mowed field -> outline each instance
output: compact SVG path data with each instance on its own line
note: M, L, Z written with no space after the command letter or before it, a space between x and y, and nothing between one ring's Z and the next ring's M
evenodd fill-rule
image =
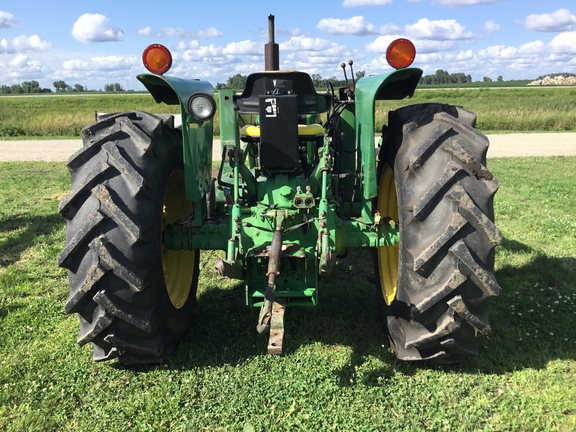
M409 104L436 102L462 106L477 113L478 117L477 127L484 132L551 132L576 131L576 88L531 88L504 88L448 89L438 90L418 89L412 99L399 101L378 101L376 108L376 125L387 124L387 111ZM178 107L156 104L149 94L102 95L73 96L41 95L34 97L18 97L6 96L0 97L0 139L31 138L49 137L54 138L75 138L79 136L81 129L93 122L95 112L108 113L135 110L140 110L156 113L171 113L178 112ZM219 136L218 116L216 116L214 134Z
M490 304L491 334L479 336L480 355L457 366L433 366L399 362L388 347L375 304L373 257L370 250L353 250L320 285L320 305L315 308L294 308L286 311L285 355L265 356L267 338L255 332L258 310L245 308L243 283L218 277L213 265L219 253L202 252L198 303L192 327L172 360L160 366L125 368L113 363L92 363L90 347L77 346L78 318L64 314L63 306L68 296L67 273L56 265L56 258L65 245L65 222L57 213L58 202L70 191L70 178L64 162L0 162L0 430L15 431L203 431L327 431L479 431L576 431L576 199L576 157L539 157L531 158L489 158L488 167L501 182L495 200L496 222L505 239L496 250L496 276L503 290ZM524 131L574 131L576 89L491 90L420 91L410 103L434 101L466 106L479 113L479 126L485 131L511 131L482 126L491 112L485 98L491 98L495 111L522 118L522 110L536 120L527 124L555 125L556 129L517 129ZM71 120L82 114L87 118L78 128L92 122L94 111L109 112L134 109L174 111L169 107L156 106L150 96L106 96L56 97L0 98L0 128L5 127L6 100L19 106L19 113L39 119L53 114L52 106L64 105ZM401 105L378 103L379 117L389 108ZM454 91L470 99L447 99ZM55 136L77 138L77 131ZM28 131L18 139L40 136ZM23 100L33 100L27 110Z
M57 213L58 203L69 190L70 182L65 163L25 162L0 164L0 430L17 431L160 431L225 431L318 430L381 431L479 431L576 431L576 202L573 198L576 179L576 157L492 158L489 166L502 185L495 199L496 222L505 238L496 255L496 277L503 288L500 296L492 300L489 315L493 332L480 338L480 355L457 366L436 367L398 362L388 347L375 304L373 260L369 250L355 250L339 261L333 273L321 281L319 307L289 309L286 314L285 355L272 357L265 354L267 339L254 331L259 311L245 307L243 284L218 277L213 266L218 253L202 252L198 304L191 329L172 360L164 365L144 368L124 368L112 363L93 363L90 346L77 346L78 318L63 314L68 292L67 273L56 265L56 257L65 245L65 223Z

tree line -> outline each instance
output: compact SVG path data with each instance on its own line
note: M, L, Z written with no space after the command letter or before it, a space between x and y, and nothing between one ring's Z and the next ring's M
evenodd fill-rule
M564 73L554 73L541 76L535 79L537 80L541 80L547 77L554 78L562 76L562 77L566 78L574 76L576 76L576 74L572 73L562 72Z
M450 73L447 71L440 69L434 74L430 75L425 75L421 77L419 83L420 85L441 84L472 83L472 78L470 74L458 73ZM483 77L483 82L492 82L493 80L489 77ZM499 82L503 82L503 77L498 75L497 80Z
M6 85L0 85L0 94L26 94L49 93L53 93L52 89L48 88L42 88L38 81L32 80L34 81L25 81L20 84ZM67 92L87 92L91 91L87 87L80 84L76 84L72 86L61 80L57 80L52 83L56 93ZM125 91L121 84L116 83L105 84L103 91L108 92L121 92Z
M419 83L420 85L441 84L449 84L472 83L472 77L470 74L458 73L451 73L440 69L434 74L421 76ZM231 89L238 90L243 89L246 83L247 75L237 74L228 78L226 83L218 83L215 89ZM329 80L335 88L347 86L346 79L338 79L334 76L327 79L318 74L312 74L311 78L315 88L325 88L326 81ZM355 73L355 81L365 76L365 71L359 71ZM492 82L493 80L489 77L484 77L483 82ZM496 80L499 82L503 81L503 76L498 76ZM351 77L348 75L348 84L352 83Z
M215 88L218 90L225 89L232 89L236 90L243 89L246 85L247 75L237 74L228 78L226 83L218 83ZM327 80L331 82L334 87L345 87L347 84L345 79L338 79L334 76L327 79L322 77L320 74L312 74L311 77L314 88L324 88ZM365 76L365 71L357 71L355 74L355 81ZM352 80L348 70L348 85L352 84Z

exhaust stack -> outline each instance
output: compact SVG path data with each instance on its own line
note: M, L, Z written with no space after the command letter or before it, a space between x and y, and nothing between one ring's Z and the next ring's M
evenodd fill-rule
M279 45L275 41L274 19L274 15L269 15L268 20L268 26L269 42L265 46L265 71L275 71L279 70Z

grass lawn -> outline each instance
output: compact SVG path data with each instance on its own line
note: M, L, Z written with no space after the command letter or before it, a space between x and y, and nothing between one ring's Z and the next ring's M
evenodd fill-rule
M491 303L490 318L493 332L480 338L480 355L459 366L431 367L397 362L388 347L376 313L372 260L368 250L354 250L320 286L320 305L316 308L289 309L286 314L285 356L265 356L266 338L255 332L258 311L244 307L242 285L218 277L212 267L216 253L203 253L198 307L189 333L172 361L162 366L128 369L113 363L92 363L90 347L77 347L75 340L79 325L76 317L64 315L63 306L68 296L67 273L56 266L56 257L65 244L64 220L57 215L57 205L69 188L69 177L64 163L0 163L0 430L17 431L233 430L248 431L287 430L406 430L411 431L432 430L548 430L571 431L576 429L576 208L574 197L576 178L576 157L492 159L488 165L502 184L495 200L496 218L505 240L497 250L496 275L503 293Z

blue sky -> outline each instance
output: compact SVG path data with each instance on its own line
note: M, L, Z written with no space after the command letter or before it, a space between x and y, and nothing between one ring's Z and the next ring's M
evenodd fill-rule
M414 42L418 52L414 65L429 74L439 69L470 74L474 80L502 75L506 79L532 79L544 74L558 72L576 72L576 2L572 0L389 0L191 1L169 2L141 0L137 2L127 0L69 1L21 0L17 2L0 1L0 85L36 80L44 87L52 88L53 81L64 80L70 85L80 84L92 89L102 89L104 84L119 82L124 88L143 89L134 77L144 71L141 61L141 52L150 43L162 43L170 49L174 57L174 66L168 74L207 80L215 85L238 73L245 75L263 69L263 45L267 40L267 16L272 13L276 18L276 42L280 44L281 68L302 70L327 77L341 75L340 62L352 59L356 69L372 74L390 71L384 56L387 45L396 37L408 37Z

